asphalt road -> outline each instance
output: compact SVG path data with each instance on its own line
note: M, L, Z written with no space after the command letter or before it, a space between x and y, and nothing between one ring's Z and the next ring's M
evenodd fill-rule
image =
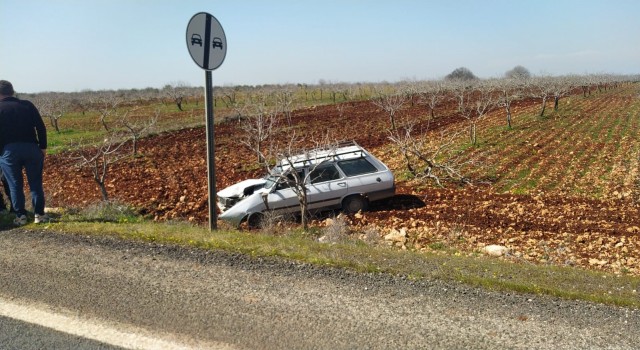
M0 232L0 334L11 335L0 338L0 348L25 348L19 344L44 344L48 347L81 349L108 348L164 348L149 342L157 339L165 348L230 349L571 349L637 349L640 345L640 310L528 295L491 292L460 285L433 281L411 282L400 277L372 274L358 274L339 269L327 269L275 259L254 259L225 252L207 252L155 244L135 243L112 239L15 230ZM125 340L130 336L140 336L145 341ZM46 328L57 328L47 336ZM67 340L68 346L56 346Z

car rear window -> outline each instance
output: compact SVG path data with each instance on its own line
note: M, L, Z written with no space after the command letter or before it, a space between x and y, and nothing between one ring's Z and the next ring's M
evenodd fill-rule
M372 164L365 158L356 158L358 159L345 160L338 162L338 165L347 176L355 176L368 173L372 173L377 171L376 167Z
M341 176L337 169L332 165L324 165L318 167L312 171L310 175L311 183L317 183L334 180L339 179Z

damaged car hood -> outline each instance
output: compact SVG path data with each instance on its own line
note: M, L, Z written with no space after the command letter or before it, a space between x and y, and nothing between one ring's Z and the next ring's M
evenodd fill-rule
M266 179L248 179L230 186L218 192L217 193L218 197L230 198L235 197L243 197L245 194L245 189L257 186L266 184Z

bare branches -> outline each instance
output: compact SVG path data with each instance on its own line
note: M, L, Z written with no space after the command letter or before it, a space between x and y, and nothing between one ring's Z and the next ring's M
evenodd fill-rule
M433 82L429 82L422 87L419 92L420 98L420 102L429 106L430 112L430 118L433 119L436 117L435 110L437 106L445 96L445 89L444 84L440 81L435 81Z
M288 126L291 126L291 117L292 105L294 101L293 95L292 91L287 89L283 91L276 93L276 105L278 110L286 117Z
M71 101L64 97L57 94L50 93L41 95L35 100L35 104L37 105L41 115L50 119L51 126L57 131L55 132L60 133L59 120L71 110Z
M256 154L258 163L262 166L266 166L266 158L263 149L263 143L268 140L271 140L271 136L275 133L278 122L276 117L277 111L267 108L263 100L263 102L254 105L255 111L253 114L240 119L240 127L243 131L243 135L240 141L243 144Z
M497 97L496 106L500 107L505 109L506 114L507 126L510 130L512 127L512 121L511 106L513 102L518 100L522 98L524 91L524 87L525 81L517 77L497 82L496 87Z
M462 184L471 184L471 180L462 174L462 168L472 163L472 160L464 160L459 152L456 151L455 145L460 136L458 132L454 132L450 130L445 130L438 133L429 133L428 129L420 132L418 137L414 136L414 129L415 125L411 124L408 126L389 135L389 139L395 143L405 160L407 168L416 178L421 179L434 181L438 186L443 187L443 181L453 181Z
M168 96L172 100L179 110L179 111L183 111L182 105L184 100L187 95L187 90L190 86L186 83L182 82L175 82L177 83L168 84L164 86L163 90L164 94Z
M137 156L137 141L151 132L157 123L158 119L160 115L160 110L156 109L153 115L147 120L135 120L131 114L137 110L133 109L124 113L122 117L120 122L127 131L131 138L132 144L132 154L134 157Z
M91 99L93 105L95 105L98 110L101 124L106 132L110 132L107 122L107 118L115 114L119 105L123 102L123 98L114 93L110 93L106 94L102 94Z
M103 201L108 201L109 197L105 183L109 173L109 166L125 157L120 151L125 142L121 138L113 134L106 137L99 146L91 148L79 147L72 158L75 160L75 166L82 169L90 169L94 180L99 187Z
M390 122L392 131L396 131L396 123L395 116L396 112L402 108L405 103L407 99L403 94L399 93L386 93L379 90L376 93L377 97L372 100L373 104L384 111L389 114Z

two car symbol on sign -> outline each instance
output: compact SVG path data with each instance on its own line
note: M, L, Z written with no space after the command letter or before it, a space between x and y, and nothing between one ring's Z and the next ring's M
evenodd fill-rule
M191 38L191 45L196 45L202 46L202 39L200 35L198 34L193 34ZM223 50L223 44L221 38L218 37L214 37L212 41L212 47L214 48L218 47Z

